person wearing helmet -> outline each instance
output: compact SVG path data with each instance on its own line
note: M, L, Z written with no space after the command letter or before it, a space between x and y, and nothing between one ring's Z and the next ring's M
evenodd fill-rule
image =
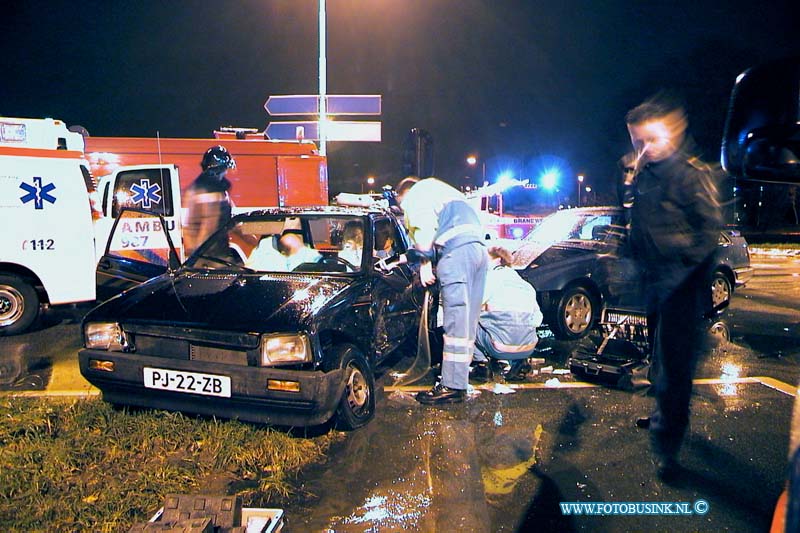
M235 161L225 147L220 145L209 148L205 153L201 162L202 172L184 192L184 206L186 206L186 218L184 224L184 243L186 255L190 255L204 242L220 228L224 226L232 216L232 203L228 194L231 184L226 175L227 171L235 167ZM210 247L206 254L224 257L228 252L228 243L221 241Z

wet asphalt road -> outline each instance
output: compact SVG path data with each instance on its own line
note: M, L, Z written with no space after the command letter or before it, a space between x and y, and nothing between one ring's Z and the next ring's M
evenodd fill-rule
M679 483L670 486L657 480L648 450L647 432L636 428L632 422L652 405L649 398L611 389L550 389L499 396L485 392L463 405L437 409L389 399L381 403L381 415L366 428L354 433L330 455L327 463L306 474L301 487L308 499L286 510L293 531L722 531L766 531L781 486L792 398L759 384L737 385L734 396L724 396L716 386L697 386L690 435L680 458L686 470ZM558 502L688 502L691 506L700 499L709 503L708 514L685 516L642 516L564 517Z
M656 480L649 452L647 432L636 428L633 421L651 409L652 399L643 393L579 384L575 376L546 374L533 377L513 394L495 394L488 385L464 404L440 408L419 406L411 397L414 389L393 390L391 370L382 374L377 416L367 427L351 433L330 454L327 462L304 473L298 481L299 500L286 509L290 531L572 531L696 531L700 530L765 531L784 479L793 387L800 379L800 258L753 257L757 275L747 288L738 291L724 320L733 341L720 343L701 363L693 403L692 425L680 458L685 469L676 483L668 485ZM77 371L76 353L80 345L79 321L87 306L53 312L38 331L11 338L0 338L0 392L89 390ZM691 509L699 499L709 503L706 514L659 516L564 516L558 502L687 502ZM574 345L543 339L544 366L566 369L566 360ZM395 370L410 366L411 357L395 364ZM544 387L545 380L558 378L558 387Z

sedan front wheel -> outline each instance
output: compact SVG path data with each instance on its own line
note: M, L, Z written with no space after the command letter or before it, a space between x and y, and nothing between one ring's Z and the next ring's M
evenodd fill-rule
M724 273L717 271L712 275L711 290L712 308L717 309L724 308L725 304L730 302L731 296L733 291L731 282Z
M594 314L596 305L592 296L584 287L576 286L564 290L560 298L554 314L550 321L550 326L556 338L563 340L575 340L586 336L590 331L594 323Z

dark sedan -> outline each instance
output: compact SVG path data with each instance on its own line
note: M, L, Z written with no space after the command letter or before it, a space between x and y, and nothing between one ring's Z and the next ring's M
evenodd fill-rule
M386 258L404 253L409 243L403 228L390 213L377 209L322 207L267 210L239 215L195 252L181 267L173 263L167 272L99 305L83 319L84 347L79 354L81 372L112 403L177 410L280 425L317 425L335 417L340 428L352 429L366 424L375 410L374 367L417 333L423 289L412 283L414 273L407 264L387 272L380 268ZM130 210L118 221L102 262L105 277L125 280L145 258L136 249L145 239L130 232L149 230L150 262L166 264L169 253L152 253L154 216ZM228 248L224 256L211 251Z
M549 216L524 240L515 245L514 266L526 280L534 286L545 318L556 337L567 340L580 338L588 334L597 322L604 307L636 312L644 309L641 276L627 246L627 228L622 208L611 207L593 207L559 211ZM724 230L720 234L714 265L708 275L712 306L719 309L731 298L734 288L743 284L752 277L748 246L745 240L737 230Z

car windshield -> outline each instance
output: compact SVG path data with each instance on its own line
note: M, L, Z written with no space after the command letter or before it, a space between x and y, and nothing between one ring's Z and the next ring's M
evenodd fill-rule
M235 218L225 231L218 232L202 245L186 264L187 268L222 269L233 269L260 272L350 273L361 271L364 245L364 223L362 217L335 215L264 215Z
M523 240L538 243L552 243L569 240L577 240L588 241L604 240L606 234L611 228L624 226L624 220L620 214L590 212L575 210L562 210L547 217Z

